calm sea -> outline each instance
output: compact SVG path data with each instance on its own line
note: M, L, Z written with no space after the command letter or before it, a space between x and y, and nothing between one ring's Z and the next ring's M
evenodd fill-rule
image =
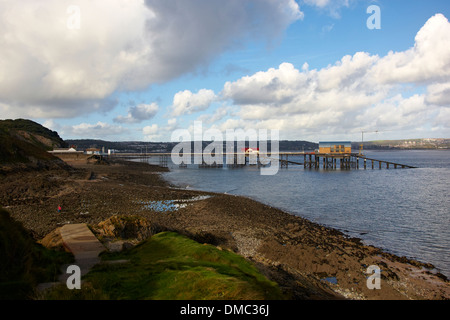
M368 161L368 169L350 170L311 170L298 166L280 169L275 176L262 176L256 166L248 166L241 168L231 168L201 169L194 165L183 168L168 164L171 171L163 175L167 180L181 187L193 189L246 196L329 227L342 231L350 236L362 239L364 243L374 245L394 254L407 257L434 264L438 270L450 278L450 151L445 150L415 151L366 151L367 157L415 166L419 169L372 169ZM302 158L288 160L303 162Z

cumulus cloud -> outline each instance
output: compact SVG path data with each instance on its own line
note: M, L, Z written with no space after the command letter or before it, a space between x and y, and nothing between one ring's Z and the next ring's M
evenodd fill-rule
M142 104L129 108L127 116L119 116L114 119L115 122L122 123L139 123L145 120L148 120L152 118L158 113L159 107L157 103L153 103L151 104Z
M205 110L210 106L210 104L216 100L216 96L213 90L201 89L197 93L193 93L189 90L186 90L176 93L173 100L171 116L179 116L187 114L191 114L197 112Z
M299 70L289 63L282 63L278 69L271 68L266 72L259 72L251 76L242 78L232 83L226 82L223 92L224 98L231 99L234 103L242 106L240 114L244 119L276 118L296 114L313 113L331 109L335 109L340 111L353 110L372 104L386 95L381 86L372 86L370 79L365 79L366 68L374 62L368 54L358 53L351 57L345 57L339 62L335 66L319 70Z
M427 87L426 103L429 104L439 105L445 107L450 107L450 82L448 83L442 83L432 84Z
M441 108L435 118L435 122L433 124L433 128L434 130L438 130L441 128L443 128L449 130L450 128L450 108Z
M81 21L80 29L69 29L67 23L70 16L66 13L69 3L65 1L49 0L36 2L26 0L20 3L5 1L0 2L0 11L4 13L0 17L0 28L4 36L0 38L0 100L12 108L21 109L22 113L30 112L30 116L39 117L51 116L56 117L71 117L88 112L112 109L114 104L104 102L121 84L128 71L134 68L132 56L142 51L139 44L142 38L132 30L143 29L145 19L149 16L149 12L143 11L137 2L132 2L123 8L120 2L78 1ZM124 46L129 42L129 48Z
M144 127L143 129L143 133L146 135L153 134L157 133L158 129L158 125L156 124L152 124L154 125Z
M113 125L100 121L95 124L86 123L82 123L77 125L69 126L62 126L61 132L63 136L72 137L82 138L97 139L111 138L118 137L128 132L128 129L121 126Z
M74 12L67 10L74 1L62 0L48 0L42 1L24 0L22 1L0 1L0 28L2 34L0 44L0 107L10 113L36 117L72 117L95 111L110 111L115 105L111 97L116 92L126 90L141 90L152 84L167 81L194 70L223 52L230 49L250 37L257 37L265 41L272 41L292 22L303 17L295 0L232 0L228 1L214 0L204 1L194 0L138 1L78 0L75 4L79 14L79 29L76 22L72 26Z
M428 114L430 110L424 101L424 96L416 94L408 98L403 97L400 93L392 97L382 101L366 109L365 112L356 117L357 122L373 128L389 128L390 130L397 129L404 129L410 127L419 127L431 119Z
M390 53L383 57L363 52L345 56L334 64L318 70L310 70L306 63L300 70L289 63L282 63L279 67L260 72L226 83L220 95L241 109L237 113L241 120L239 123L230 118L222 124L224 128L233 125L274 128L306 135L325 129L329 132L357 132L363 128L385 129L389 130L418 128L422 126L432 125L437 114L447 116L448 112L440 110L449 106L450 97L450 24L444 15L438 14L430 18L417 34L414 47L402 52ZM411 89L426 86L426 93L410 95Z
M229 107L218 107L214 112L213 114L204 114L199 117L198 120L204 122L208 124L213 124L219 122L231 113L231 108Z
M178 129L179 125L177 118L172 118L167 120L167 125L160 125L154 124L147 126L142 129L142 134L145 140L156 141L166 141L166 142L170 141L171 134L174 130Z
M157 136L158 130L159 128L157 124L152 124L152 125L144 127L142 131L144 135L148 137Z
M229 1L215 0L206 1L196 0L169 0L165 1L151 0L146 0L146 4L156 15L146 23L147 37L153 49L152 56L155 62L153 71L160 79L169 78L191 70L193 66L197 66L210 60L218 54L240 43L241 39L251 37L263 39L272 39L278 37L283 30L292 22L302 18L303 14L294 0L233 0Z
M417 34L415 38L415 45L411 49L401 52L391 52L380 60L371 72L370 76L374 77L377 82L388 83L430 83L448 81L450 73L450 25L446 17L441 14L437 14L429 19Z
M168 119L167 124L163 129L166 133L167 134L168 134L177 129L179 125L177 119L175 118L170 118L172 119ZM169 139L166 140L169 141Z
M340 12L343 7L349 7L351 3L353 3L357 1L358 0L303 0L303 3L306 5L312 6L325 11L333 17L336 18L340 18Z
M304 3L309 5L316 6L320 8L324 8L325 6L329 5L331 1L329 0L304 0Z

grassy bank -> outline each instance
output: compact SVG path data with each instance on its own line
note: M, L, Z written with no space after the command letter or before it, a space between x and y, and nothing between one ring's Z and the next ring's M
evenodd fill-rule
M47 295L47 299L84 299L82 291L86 288L84 295L98 299L145 299L184 300L247 299L251 300L264 299L282 299L282 293L276 284L266 279L255 267L242 257L230 251L218 249L214 246L201 244L177 233L171 232L164 232L156 235L131 250L119 253L109 253L102 255L103 262L86 275L84 284L80 292L70 292L62 286ZM113 262L123 260L117 264Z
M0 209L0 300L5 299L28 299L33 293L34 287L39 283L55 281L60 273L60 265L71 262L74 257L69 253L50 250L36 243L27 230L18 222L11 218L10 214L6 210Z

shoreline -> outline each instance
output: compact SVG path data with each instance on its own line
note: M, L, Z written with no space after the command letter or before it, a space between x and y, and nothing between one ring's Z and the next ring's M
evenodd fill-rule
M321 225L247 197L196 190L181 189L159 175L166 170L151 165L129 161L119 161L108 166L71 163L75 169L71 172L40 172L33 177L36 183L23 192L21 182L6 179L3 189L12 187L12 195L6 198L12 216L24 223L25 227L33 231L36 239L42 238L51 231L62 224L83 222L94 225L116 214L143 216L165 229L180 232L200 242L207 242L224 249L232 250L252 261L268 278L278 283L289 299L371 299L375 300L422 299L433 300L450 299L449 281L443 275L435 274L428 269L434 266L394 255L375 247L363 244L360 238L351 238L340 231ZM191 199L199 195L211 195L211 197L191 202L173 211L159 212L153 208L143 207L143 203ZM371 290L367 288L367 268L371 265L378 265L381 270L381 290ZM61 203L63 210L59 215L55 209Z
M219 194L230 195L246 198L266 205L270 207L284 212L290 215L304 219L325 228L332 229L342 233L347 237L355 239L359 241L364 245L378 248L384 252L391 255L400 257L404 261L411 260L427 266L430 272L436 274L440 274L448 280L450 280L450 274L444 274L444 271L449 271L446 269L442 270L437 266L431 262L427 261L425 258L423 259L405 254L400 251L397 251L389 247L379 245L376 240L365 239L360 236L366 234L355 231L350 231L344 228L340 228L320 222L312 220L306 216L303 215L299 212L292 211L287 208L279 207L256 197L249 196L242 194L236 194L219 191L211 191ZM169 183L172 183L181 190L196 190L200 192L212 192L207 190L196 189L184 182L179 185L169 179L166 179L163 174L163 178ZM188 189L182 186L187 185ZM236 190L235 188L230 191ZM418 149L416 150L420 151L422 150Z

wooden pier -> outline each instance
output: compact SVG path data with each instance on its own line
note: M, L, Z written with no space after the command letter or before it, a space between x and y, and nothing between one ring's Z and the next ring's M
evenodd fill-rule
M269 153L266 155L251 155L243 153L222 153L227 160L221 164L219 163L208 164L204 161L197 165L201 168L222 168L225 164L230 167L241 167L247 165L264 166L262 159L266 162L279 160L278 161L281 168L287 168L291 165L298 166L304 166L305 169L324 169L328 170L341 169L345 170L356 169L383 169L416 168L416 167L384 160L369 158L362 154L356 153L349 153L335 154L311 152L279 152L277 159ZM110 155L110 157L121 158L129 158L138 159L145 161L152 157L159 157L159 165L163 167L168 167L169 157L171 157L171 153L118 153ZM296 161L292 161L292 157L303 158L303 163ZM179 167L187 167L187 163L182 162ZM187 155L192 157L200 154L191 153ZM226 162L232 159L231 163Z
M363 155L357 153L345 154L330 154L311 153L307 154L304 154L304 164L305 168L311 168L336 169L339 167L341 169L359 169L360 167L365 169L369 168L373 169L377 168L380 169L384 168L388 169L393 168L395 169L400 168L416 168L416 167L404 164L401 164L389 161L381 160L377 159L369 158ZM368 166L368 162L370 162L370 166ZM375 166L376 162L379 165Z

